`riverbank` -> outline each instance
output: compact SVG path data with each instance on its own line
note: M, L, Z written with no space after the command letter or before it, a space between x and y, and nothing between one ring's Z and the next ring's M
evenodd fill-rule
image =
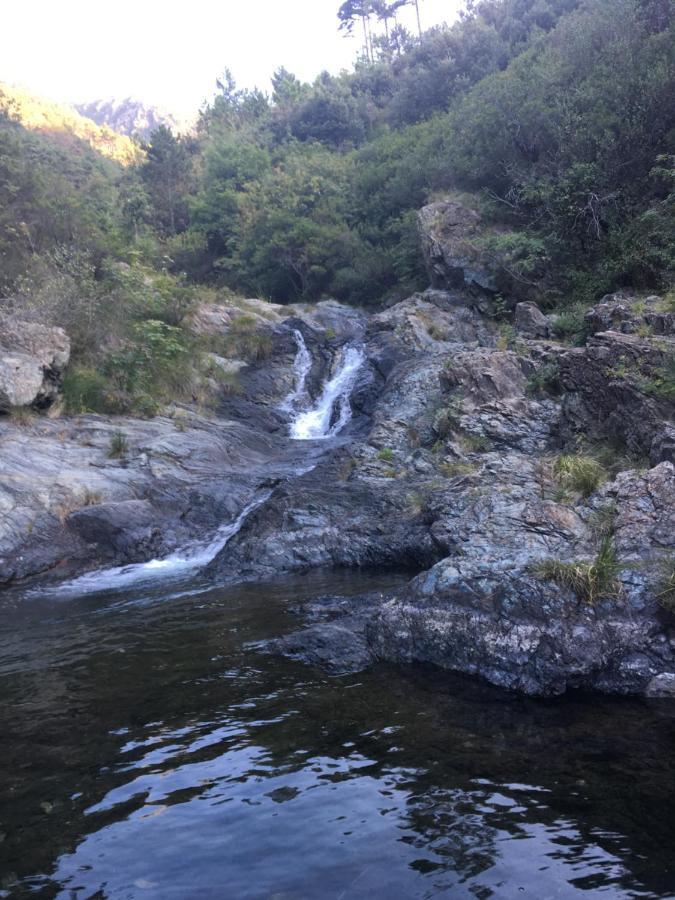
M585 347L570 347L548 336L553 324L530 303L515 309L515 327L502 325L466 291L429 290L369 316L332 302L259 317L259 327L270 347L270 355L238 368L237 391L223 390L217 415L207 418L190 411L149 421L87 417L2 426L0 453L15 466L13 516L25 516L44 499L46 484L72 490L78 476L91 501L62 513L43 509L43 518L22 529L5 526L4 578L32 588L29 576L88 577L63 589L111 590L140 579L179 575L208 584L263 580L318 569L409 570L422 573L403 589L340 617L333 609L293 640L289 652L339 670L378 659L429 662L523 692L548 695L579 687L622 693L670 694L675 688L675 637L660 586L675 543L675 475L672 462L672 399L657 389L674 341L667 316L660 333L646 334L639 322L654 308L623 297L607 298L587 315L590 335ZM233 318L213 307L201 319L226 334ZM111 460L105 448L122 431L129 447L121 459Z

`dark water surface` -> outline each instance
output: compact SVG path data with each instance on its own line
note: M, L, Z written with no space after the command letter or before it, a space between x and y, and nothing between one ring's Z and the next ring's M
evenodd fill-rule
M472 898L675 897L675 707L671 704L577 696L554 702L531 701L431 669L379 667L365 674L335 678L296 663L263 655L250 644L297 627L288 600L385 586L364 578L314 575L261 586L234 587L185 598L102 597L0 601L0 761L0 895L78 898L418 898L443 896Z

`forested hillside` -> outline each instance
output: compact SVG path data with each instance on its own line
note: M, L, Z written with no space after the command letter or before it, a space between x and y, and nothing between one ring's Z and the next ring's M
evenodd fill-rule
M105 149L75 129L67 144L48 126L34 133L27 116L6 103L0 123L0 294L8 304L34 310L70 330L81 365L101 362L128 373L131 359L148 368L139 349L153 332L156 347L170 357L183 348L182 319L196 290L216 287L284 302L330 296L361 305L407 294L428 282L418 244L416 210L437 195L457 194L496 225L485 248L525 291L549 309L572 307L619 286L669 290L675 272L675 5L669 0L485 0L471 3L455 25L412 36L396 25L392 4L362 5L349 0L340 9L335 28L364 29L364 50L353 71L303 84L284 68L274 74L272 95L238 89L226 71L214 101L202 109L195 133L179 137L161 125L144 147L112 160L101 157Z

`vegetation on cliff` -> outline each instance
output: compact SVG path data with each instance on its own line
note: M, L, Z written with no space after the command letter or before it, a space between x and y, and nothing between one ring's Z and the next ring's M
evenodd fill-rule
M237 88L227 71L218 82L218 96L202 110L195 134L179 136L162 124L142 147L80 118L59 120L58 109L8 91L0 92L0 281L0 305L23 309L69 330L77 363L109 375L122 357L142 393L155 391L164 362L155 360L136 366L140 336L163 333L162 341L142 341L145 348L180 343L174 363L188 347L181 326L197 285L206 284L284 302L330 296L362 305L405 295L427 283L417 235L416 209L439 195L467 196L493 226L487 249L511 272L514 286L553 309L571 309L615 288L669 289L675 272L675 10L669 0L482 0L470 3L455 25L412 36L399 27L389 4L372 5L382 33L365 30L364 53L351 73L321 76L307 85L283 68L274 75L272 95ZM339 22L360 27L361 5L342 4Z

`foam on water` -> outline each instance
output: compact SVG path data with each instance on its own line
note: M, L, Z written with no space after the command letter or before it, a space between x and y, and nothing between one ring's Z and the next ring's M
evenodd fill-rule
M176 580L196 573L214 559L227 543L241 528L248 516L269 497L271 492L267 491L245 506L234 521L221 526L209 541L196 542L161 559L153 559L147 562L109 568L95 571L63 583L53 588L41 588L39 592L41 596L51 593L56 594L81 595L121 589L149 582Z

